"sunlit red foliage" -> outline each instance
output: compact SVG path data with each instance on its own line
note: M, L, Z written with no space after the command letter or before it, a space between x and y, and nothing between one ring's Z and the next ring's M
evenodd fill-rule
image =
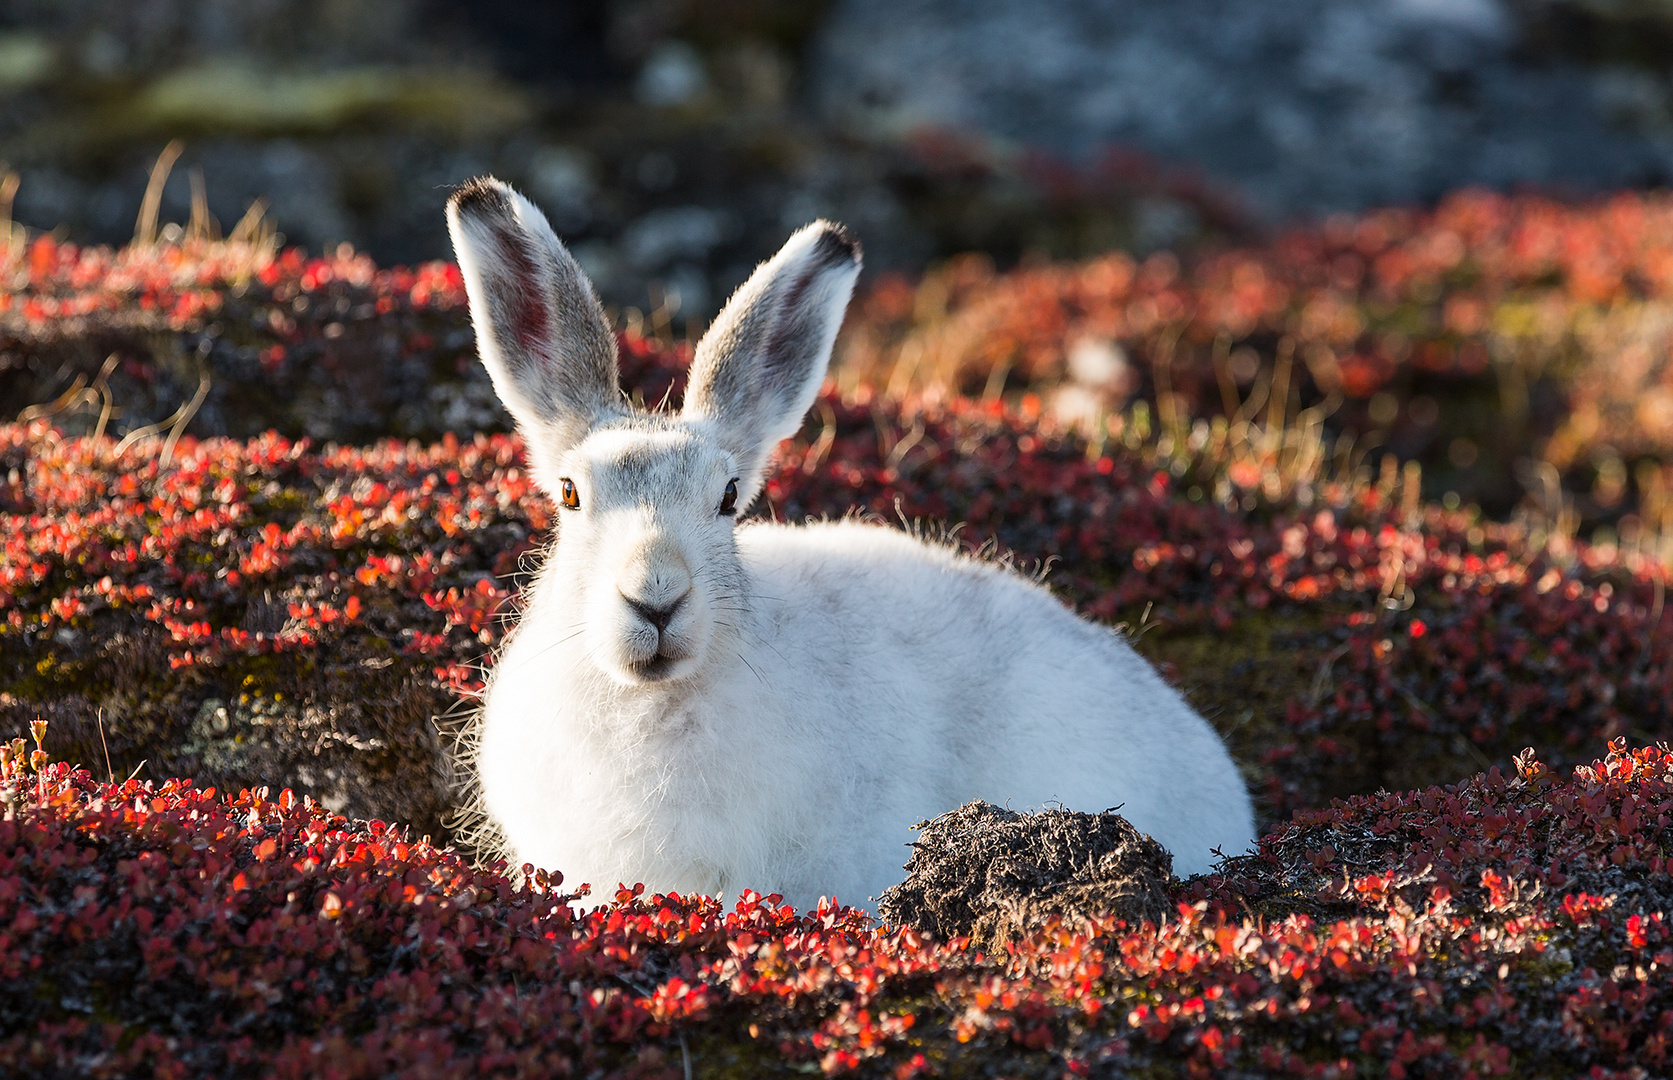
M54 754L111 777L103 785L20 741L0 748L0 1058L42 1075L679 1075L719 1063L747 1075L798 1068L879 1075L1103 1073L1626 1076L1665 1071L1673 1034L1667 873L1673 761L1663 749L1625 749L1673 735L1673 647L1661 565L1629 548L1432 505L1392 462L1379 478L1294 463L1312 444L1242 453L1231 430L1163 414L1159 440L1134 416L1083 437L1052 421L1049 389L1078 338L1115 339L1139 359L1140 385L1210 410L1222 392L1215 343L1236 397L1291 358L1295 382L1358 400L1418 374L1464 380L1583 344L1575 327L1669 300L1673 203L1638 195L1587 208L1466 194L1430 214L1383 212L1321 226L1253 253L1021 270L1001 279L962 263L916 290L884 282L870 296L859 335L919 334L920 364L972 355L984 388L1015 369L1025 392L991 399L829 390L772 467L761 511L790 521L860 509L890 522L965 523L958 542L1052 564L1051 583L1087 615L1129 623L1143 651L1225 732L1274 828L1257 854L1181 888L1179 919L1163 928L1046 925L1011 956L986 958L833 908L799 916L752 895L729 913L716 900L623 893L585 914L538 874L520 885L439 848L457 792L444 714L467 711L553 518L510 435L488 434L343 447L275 433L249 438L73 438L46 419L0 428L0 725L50 717ZM456 270L381 271L346 249L319 261L287 253L222 264L163 246L111 254L36 239L17 263L1 327L15 343L98 322L191 336L270 395L333 385L346 323L364 323L374 356L421 379L466 355ZM1604 436L1658 448L1645 425L1614 428L1603 403L1661 376L1648 367L1567 369L1571 423L1550 437L1571 458ZM689 351L623 335L624 382L651 403L677 388ZM311 792L217 799L180 780L115 782L145 758L149 776ZM1531 744L1539 755L1440 789ZM1252 385L1233 371L1242 344L1257 350Z
M1113 339L1149 351L1176 335L1191 346L1288 336L1322 387L1365 398L1404 366L1479 375L1494 358L1490 350L1519 339L1570 332L1575 314L1585 307L1673 298L1673 197L1624 193L1589 205L1468 190L1448 197L1434 211L1389 208L1282 233L1270 245L1200 255L1186 263L1169 251L1139 259L1117 252L1081 264L1028 266L1000 276L978 255L955 260L912 294L890 280L866 297L861 327L937 333L922 373L975 392L994 367L1011 367L1026 382L1063 378L1070 344L1081 335ZM1207 382L1203 405L1219 404L1212 371Z
M1673 375L1667 314L1673 298L1673 196L1627 193L1584 204L1466 190L1430 209L1377 210L1290 231L1261 246L1202 253L1158 252L1140 260L1119 252L1076 264L1027 264L1002 274L981 256L960 257L915 285L887 279L861 298L849 335L847 362L854 376L899 388L930 386L970 394L1033 390L1051 406L1085 424L1136 396L1185 415L1258 417L1274 406L1290 417L1302 406L1322 406L1326 428L1363 438L1376 430L1401 457L1424 460L1436 483L1507 508L1526 494L1510 471L1520 457L1554 465L1586 520L1612 521L1630 512L1630 527L1673 524L1670 480L1659 464L1673 448ZM1090 344L1093 363L1077 371L1076 356Z
M1673 1047L1673 933L1668 926L1665 851L1673 802L1673 756L1621 746L1563 779L1526 754L1511 777L1495 769L1455 788L1368 797L1298 817L1263 840L1260 852L1182 891L1177 918L1163 927L1049 922L1003 956L987 957L833 907L799 915L751 893L728 912L714 900L620 890L599 907L578 910L557 876L537 872L518 885L379 821L349 821L287 791L218 796L184 781L101 783L62 764L23 766L15 746L0 755L0 1054L29 1075L418 1076L679 1075L725 1063L752 1076L810 1067L830 1075L958 1075L972 1068L1069 1076L1157 1069L1204 1077L1234 1071L1303 1076L1637 1076L1664 1066Z
M185 413L190 431L251 437L268 430L356 444L396 436L433 440L445 434L504 429L508 424L475 355L461 276L451 262L381 269L345 244L322 258L257 244L195 240L133 245L124 248L78 247L42 235L23 247L0 248L0 413L52 416L69 431L104 430L117 435ZM671 358L689 358L689 349L652 344L632 333L623 335L623 360L633 384L656 401L672 379L651 369Z
M463 307L463 283L456 266L441 262L382 270L366 255L344 245L325 257L310 257L298 248L275 251L264 245L210 242L134 244L119 249L62 242L43 233L1 265L6 290L0 292L0 311L44 327L54 322L106 312L119 313L156 328L181 329L202 324L205 315L220 310L227 291L241 296L252 287L266 287L280 303L303 294L328 293L333 283L374 291L382 298L374 313L387 316L397 305ZM281 339L296 335L294 322L272 314L266 321Z
M1660 463L1673 446L1672 296L1673 200L1662 194L1626 194L1588 203L1463 191L1429 211L1393 209L1337 218L1243 249L1106 255L1080 264L1025 263L1001 275L979 256L956 259L916 283L888 276L862 289L837 356L844 388L865 382L895 394L929 386L973 395L1039 393L1047 410L1094 429L1111 411L1140 398L1170 417L1292 418L1316 405L1319 426L1425 463L1429 496L1453 489L1498 511L1564 493L1587 527L1603 524L1624 533L1673 532L1673 472ZM0 253L1 404L9 411L52 402L82 379L93 386L110 357L111 432L170 415L208 379L193 431L250 437L268 428L346 442L503 428L507 421L475 363L458 269L444 263L382 270L346 246L321 258L255 246L195 242L84 249L43 236ZM69 428L90 430L102 415L100 395L86 387ZM1558 484L1552 491L1516 474L1522 459L1550 464ZM667 382L640 387L655 402Z

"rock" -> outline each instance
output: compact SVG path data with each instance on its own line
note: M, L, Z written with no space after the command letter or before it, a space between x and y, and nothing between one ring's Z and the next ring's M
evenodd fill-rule
M885 922L916 926L944 940L967 935L975 948L995 948L1025 936L1051 914L1072 922L1108 913L1134 924L1147 920L1159 924L1174 911L1167 886L1172 879L1171 855L1114 811L1092 814L1053 808L1027 813L1011 812L980 800L917 826L919 833L904 882L884 892L877 907Z
M1665 122L1666 86L1627 56L1565 56L1561 50L1535 48L1539 18L1501 0L1312 0L1254 5L1228 0L1189 0L1163 5L1124 0L841 0L819 34L812 78L827 118L874 131L928 124L979 132L1087 162L1117 148L1192 167L1216 187L1233 191L1264 218L1429 199L1457 186L1534 184L1595 190L1658 181L1673 168L1673 134Z
M735 230L726 212L700 206L691 205L653 210L628 226L622 237L622 247L629 261L636 270L646 272L663 268L678 259L702 259L716 247L730 239Z
M677 41L659 43L642 67L635 88L636 95L642 104L655 107L668 107L686 105L707 91L709 80L699 55L689 44Z
M565 146L545 146L534 152L531 156L527 170L531 195L539 200L553 228L567 235L582 230L592 221L591 203L598 193L595 179L596 163L582 150Z

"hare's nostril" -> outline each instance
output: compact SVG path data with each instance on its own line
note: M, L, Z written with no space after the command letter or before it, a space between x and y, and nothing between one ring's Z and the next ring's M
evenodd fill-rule
M674 615L683 604L689 592L661 606L655 606L634 599L622 594L624 600L639 616L647 621L660 633L664 632Z

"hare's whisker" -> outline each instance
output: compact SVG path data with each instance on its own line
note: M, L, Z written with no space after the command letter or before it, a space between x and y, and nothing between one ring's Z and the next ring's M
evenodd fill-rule
M748 660L741 652L734 653L738 658L756 677L765 686L765 682L760 673Z
M509 671L520 670L529 663L561 645L586 632L587 628L586 624L582 623L575 629L566 636L543 646L527 657L514 667L505 670Z

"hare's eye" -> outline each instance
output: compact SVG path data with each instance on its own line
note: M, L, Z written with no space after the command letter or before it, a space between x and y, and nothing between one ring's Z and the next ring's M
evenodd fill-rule
M734 515L736 511L736 504L738 495L737 488L737 479L733 478L727 483L719 509L720 515Z
M570 478L562 478L560 492L562 504L569 509L579 509L580 503L578 492L576 486Z

